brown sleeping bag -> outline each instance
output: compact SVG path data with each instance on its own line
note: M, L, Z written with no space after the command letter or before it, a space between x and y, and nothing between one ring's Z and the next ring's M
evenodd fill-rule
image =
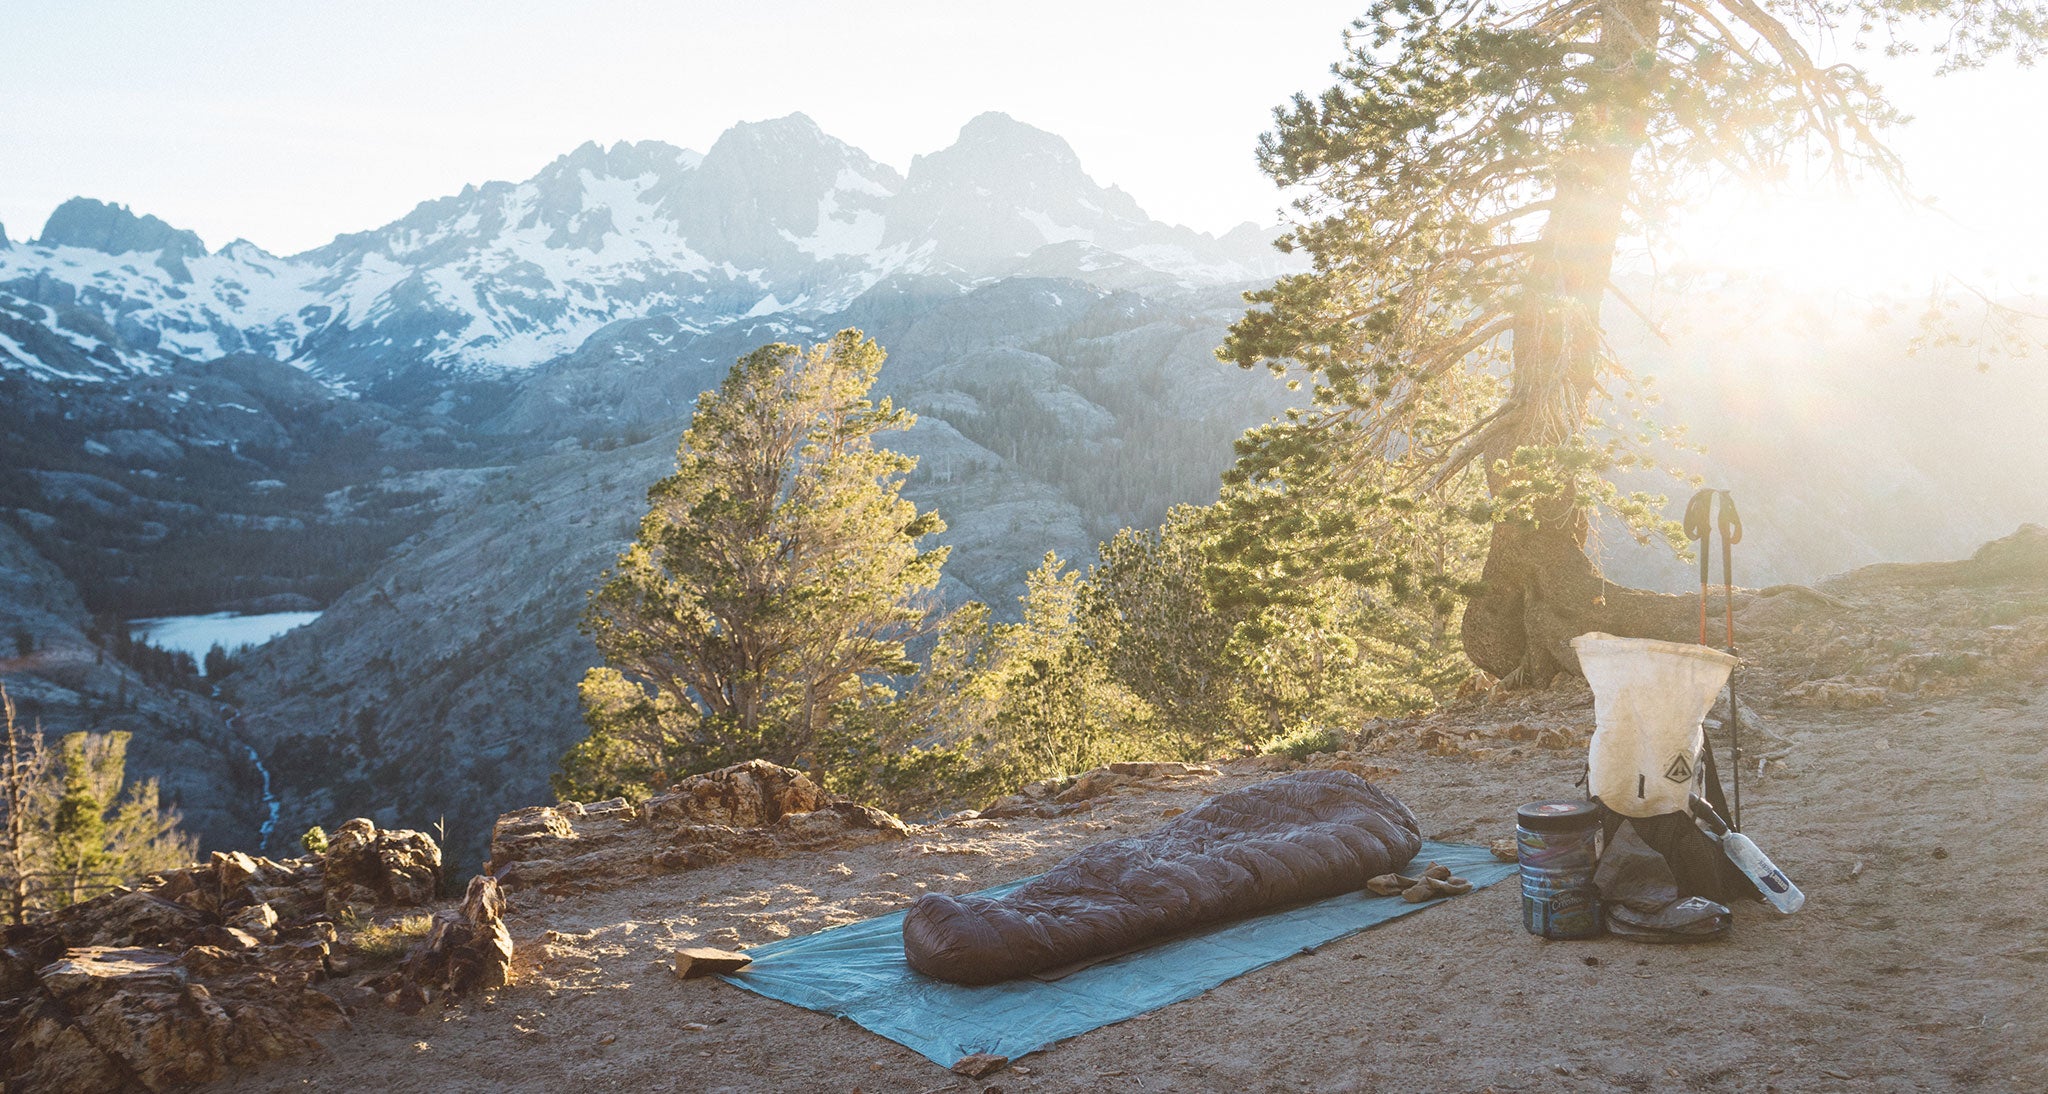
M1097 844L1070 857L1047 873L1003 897L920 895L903 921L904 950L910 966L923 974L962 984L989 984L1114 952L1200 925L1361 889L1368 878L1404 867L1421 848L1418 824L1409 809L1392 795L1352 773L1334 770L1301 772L1217 796L1145 836Z

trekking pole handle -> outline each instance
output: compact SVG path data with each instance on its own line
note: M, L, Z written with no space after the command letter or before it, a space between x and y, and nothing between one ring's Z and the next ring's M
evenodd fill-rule
M1711 489L1700 489L1688 502L1683 525L1688 540L1698 542L1700 574L1699 645L1707 645L1707 591L1710 579L1710 546L1712 531L1711 514L1715 491Z

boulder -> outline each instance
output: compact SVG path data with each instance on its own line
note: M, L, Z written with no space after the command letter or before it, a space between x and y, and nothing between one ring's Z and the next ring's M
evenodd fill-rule
M269 937L273 932L279 920L277 913L269 903L256 903L228 917L227 926L239 929L257 937Z
M262 877L263 871L257 860L243 852L215 853L211 857L210 867L213 873L214 887L222 906L248 899L250 884Z
M477 990L500 988L507 984L515 945L502 919L505 904L497 879L480 875L470 881L460 910L438 912L427 938L411 951L401 971L404 980L422 991L398 990L398 1000L419 1000L430 992L458 996Z
M73 950L37 972L40 990L26 998L7 1030L8 1090L173 1089L218 1078L226 1066L305 1052L318 1047L311 1031L343 1022L337 1006L306 987L304 975L277 974L256 958L198 946L183 958L155 949L89 947ZM212 984L200 982L202 969Z
M67 940L101 945L144 946L174 944L206 926L210 917L202 911L165 899L148 890L111 894L80 904L81 914L67 925L63 933Z
M651 798L641 805L640 816L647 821L685 824L728 825L737 828L762 827L788 814L816 811L830 803L831 797L804 773L762 760L753 760L682 780L667 794Z
M4 1066L8 1091L113 1091L133 1087L120 1061L101 1051L55 1002L40 995L21 1000L18 1008L10 1005L0 1021L0 1030L6 1034L0 1064Z
M356 818L344 823L330 837L329 846L322 856L322 879L330 904L366 902L374 904L416 906L432 902L440 879L441 857L438 845L423 833L411 830L379 830L368 818Z

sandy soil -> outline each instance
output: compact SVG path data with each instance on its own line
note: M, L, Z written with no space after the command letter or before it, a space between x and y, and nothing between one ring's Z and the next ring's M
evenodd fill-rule
M1266 776L1231 772L1179 790L1113 794L1080 816L918 829L908 843L738 863L574 898L516 897L519 983L494 997L409 1017L369 1007L331 1041L332 1058L271 1064L218 1084L231 1090L620 1090L905 1092L1402 1090L2048 1090L2048 882L2037 871L2048 831L2048 601L1868 589L1817 615L1772 598L1745 609L1744 617L1786 616L1754 646L1745 684L1783 758L1743 782L1749 831L1810 895L1806 910L1792 918L1745 904L1727 941L1661 947L1614 939L1552 943L1523 932L1513 880L1244 976L1195 999L1048 1047L983 1080L967 1080L853 1024L763 998L714 980L677 981L660 961L679 943L756 944L897 909L927 889L961 893L1043 870L1075 846L1156 826L1163 811ZM1423 721L1383 728L1374 759L1400 770L1380 780L1413 806L1431 837L1485 842L1511 834L1517 803L1573 794L1584 748L1545 749L1512 727L1590 729L1591 699L1582 686L1478 700ZM1917 681L1898 674L1946 634L1992 636L1964 670ZM1843 683L1831 700L1805 685L1822 676ZM1890 680L1879 701L1855 688ZM1859 710L1801 704L1876 702Z

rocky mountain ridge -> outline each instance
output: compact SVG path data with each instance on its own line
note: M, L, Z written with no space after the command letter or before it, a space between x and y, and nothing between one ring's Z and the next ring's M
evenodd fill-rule
M522 182L491 182L422 204L399 221L284 258L241 240L210 253L196 235L116 205L78 197L58 208L37 240L0 247L0 366L52 380L101 381L160 373L173 362L255 352L375 393L421 370L494 375L524 371L574 349L611 322L657 315L673 317L679 330L699 334L745 318L835 313L890 278L924 279L958 290L1016 273L1079 274L1112 269L1127 283L1186 287L1267 279L1287 265L1268 245L1273 233L1247 225L1221 238L1152 221L1127 194L1089 179L1066 141L997 113L969 120L954 146L916 158L904 176L823 132L805 115L736 125L702 155L656 141L581 146Z

